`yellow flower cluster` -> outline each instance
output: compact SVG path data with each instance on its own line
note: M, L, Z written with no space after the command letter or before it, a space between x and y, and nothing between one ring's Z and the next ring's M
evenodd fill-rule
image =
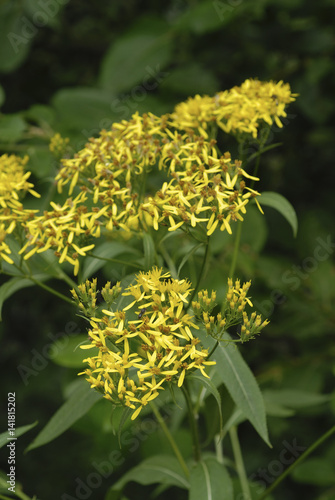
M95 224L105 228L109 231L116 229L129 230L151 226L157 231L161 225L168 227L169 231L173 231L184 225L195 226L203 223L208 236L218 227L232 233L230 221L243 220L242 215L250 198L258 195L257 191L246 188L244 178L254 179L243 170L239 161L232 162L229 152L219 157L217 150L215 140L207 141L201 136L197 136L193 133L181 134L171 131L168 127L168 115L158 117L150 113L141 116L136 112L131 120L113 124L110 131L103 130L98 138L92 138L83 150L79 151L73 159L63 159L61 169L56 178L59 193L66 188L69 197L78 189L86 195L85 204L91 207L98 216L94 218ZM151 196L145 196L145 178L153 167L166 171L171 180L163 183L161 189ZM84 224L86 231L90 228Z
M9 263L13 262L10 256L10 248L4 241L7 234L15 233L21 245L20 253L25 260L49 249L55 253L60 263L67 262L74 267L74 275L78 273L81 257L94 248L94 239L99 238L103 231L122 231L147 230L149 225L156 230L163 226L172 232L179 228L188 231L197 226L209 236L218 228L232 233L231 224L243 218L248 202L260 194L246 186L246 179L258 180L243 169L240 161L231 159L230 153L220 154L215 139L209 139L207 132L211 122L218 125L227 132L245 132L256 136L260 122L280 124L279 117L285 115L284 106L295 98L287 84L246 80L242 85L210 97L196 97L179 105L172 115L134 114L130 120L112 124L110 131L102 130L99 137L90 139L86 146L71 159L65 158L55 180L60 194L65 191L66 200L59 204L51 202L51 207L42 214L24 210L18 197L26 192L39 197L29 180L30 172L23 172L27 159L4 155L0 160L0 256ZM163 182L151 192L146 182L153 169L162 171ZM57 154L66 147L68 141L56 133L49 148Z
M14 232L15 229L26 221L34 217L36 211L24 209L20 200L27 192L36 197L41 196L33 189L34 185L28 181L31 173L25 171L25 166L28 161L28 157L21 158L17 156L4 154L0 158L0 251L0 257L9 264L13 264L13 260L9 256L11 253L10 247L5 241L6 236Z
M157 230L160 225L169 227L170 232L186 225L193 227L199 224L203 226L208 236L212 234L217 227L232 233L230 222L243 219L242 215L246 212L245 206L249 202L250 198L259 195L257 191L247 188L244 178L257 180L242 169L241 162L237 160L233 162L228 152L218 158L214 140L208 142L201 136L194 137L191 141L188 134L174 136L174 141L166 143L163 149L161 164L167 168L172 178L170 182L165 182L155 195L147 198L139 207L139 212L141 221L148 223Z
M264 328L270 322L267 320L262 321L261 315L258 315L253 311L249 317L245 309L247 304L252 307L252 303L247 296L248 291L251 285L251 280L241 285L240 280L236 280L234 284L232 279L228 277L228 288L221 312L215 316L210 314L215 306L216 295L213 291L210 297L207 291L203 290L198 293L198 300L192 302L192 307L197 319L202 320L205 326L207 333L218 340L222 338L223 333L233 326L240 325L240 329L237 332L242 342L250 340Z
M56 157L61 158L65 153L69 143L69 138L64 138L58 133L56 133L50 140L49 149Z
M219 92L214 97L204 96L197 96L177 105L171 116L173 126L179 129L198 129L201 135L208 139L211 124L217 124L225 133L244 134L251 134L256 140L260 125L265 123L271 126L274 121L278 127L283 127L279 117L286 117L285 107L296 98L297 94L292 93L289 84L281 82L264 82L254 79L247 79L240 87L236 86L229 90Z
M34 185L28 181L31 173L25 171L25 166L28 161L28 156L21 158L15 155L9 155L5 154L0 157L0 205L2 209L8 208L15 209L22 206L21 205L18 200L27 192L31 193L34 196L39 197L40 195L33 190Z
M81 192L74 198L69 198L61 205L51 202L51 210L45 211L41 216L38 210L32 210L24 209L20 200L27 192L36 197L41 197L34 189L34 185L28 181L31 173L24 170L29 157L21 158L14 155L10 156L4 155L0 157L0 257L9 264L13 264L10 247L5 240L8 235L15 235L22 245L18 255L23 255L25 261L33 255L52 249L58 258L60 263L67 261L74 267L74 274L78 273L80 256L85 256L86 252L94 248L94 244L88 244L88 237L100 237L100 224L98 220L107 207L102 210L87 206L87 196L85 192Z
M25 222L23 226L25 233L26 242L22 247L19 253L24 255L24 260L28 259L33 255L52 249L59 260L59 263L68 262L74 267L74 274L77 275L79 268L79 256L85 256L88 251L94 248L95 244L86 244L89 236L100 237L100 224L95 222L100 215L99 210L89 209L85 203L87 198L83 192L74 198L68 198L63 205L59 205L53 202L50 203L52 210L46 211L40 216L36 216L32 219Z
M112 304L121 290L119 282L113 288L109 283L102 290L102 295L110 306L99 313L96 307L96 281L87 282L80 287L79 296L73 289L72 293L76 302L90 317L89 344L80 346L84 349L98 348L98 354L85 360L90 367L83 372L91 386L103 393L105 398L116 404L127 406L133 410L132 419L136 418L144 406L157 397L170 381L182 386L186 374L198 369L206 377L205 367L216 363L205 359L209 353L201 347L200 340L191 332L198 328L190 315L185 312L190 292L190 283L186 280L173 280L168 272L156 268L146 273L139 273L136 277L135 283L126 288L121 297L131 297L131 302L121 310L114 308ZM91 317L94 310L97 317Z
M73 190L78 188L89 196L89 204L103 208L101 224L111 231L115 228L129 229L138 220L138 207L143 189L144 175L160 161L161 142L165 135L166 120L164 116L158 117L150 113L141 116L137 113L128 121L124 120L120 123L114 123L109 131L102 130L99 137L90 139L85 148L77 153L73 159L62 159L63 166L56 177L58 191L62 192L64 187L68 185L68 194L72 196Z

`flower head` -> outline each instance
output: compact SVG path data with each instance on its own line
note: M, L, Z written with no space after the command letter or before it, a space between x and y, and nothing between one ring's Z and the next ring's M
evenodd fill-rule
M204 96L197 96L177 105L171 116L173 126L180 130L197 129L202 136L208 138L208 126L212 123L216 123L225 133L242 134L249 134L256 140L261 124L272 125L274 121L278 127L283 127L280 118L286 116L285 108L290 102L294 101L297 94L292 93L289 84L282 82L262 82L256 79L248 79L240 86L236 86L229 90L218 92L214 97Z
M217 340L221 339L224 332L233 326L239 326L237 333L242 343L252 339L270 322L267 320L262 321L262 317L253 311L249 316L245 309L247 304L252 307L252 303L247 295L249 289L251 285L251 281L241 284L239 280L235 280L235 284L230 277L228 280L228 288L225 299L220 312L216 315L211 314L216 304L215 302L216 296L213 291L210 297L206 290L201 290L198 294L197 300L192 301L192 308L197 319L201 321L205 326L207 333Z
M146 273L140 273L136 277L135 283L127 287L121 295L132 300L123 310L111 307L96 313L96 317L90 317L91 328L89 332L90 344L81 346L83 349L98 348L98 354L85 360L89 366L84 372L92 387L99 389L113 403L127 406L134 410L132 417L133 420L148 402L156 398L169 382L182 386L187 373L198 370L206 377L205 367L216 362L206 361L208 353L200 344L200 340L194 335L197 328L194 318L184 311L192 287L187 280L176 280L171 278L170 274L156 268ZM96 285L87 283L80 291L83 300L90 300L91 306L96 292ZM109 285L107 290L114 290ZM77 302L78 295L74 297Z
M27 192L36 197L41 197L33 188L35 186L30 182L28 180L32 172L25 171L25 166L28 161L28 155L23 158L13 155L9 155L5 154L0 157L0 205L2 209L9 207L10 208L16 208L20 205L18 200Z

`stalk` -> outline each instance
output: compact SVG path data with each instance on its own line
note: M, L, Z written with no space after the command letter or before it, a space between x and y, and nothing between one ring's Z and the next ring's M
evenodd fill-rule
M188 387L186 381L185 381L182 387L183 394L184 394L187 406L190 426L193 440L193 446L194 458L196 462L199 462L201 458L199 439L198 428L193 409L193 407Z
M154 402L151 401L150 404L154 414L156 416L157 420L161 427L173 450L175 454L186 477L189 478L189 470L175 441L173 437L165 423L163 418Z
M202 264L195 288L194 289L189 300L189 307L190 307L195 296L198 291L201 282L203 278L204 271L206 267L208 261L209 255L209 237L207 237L206 245L205 248L205 252Z
M244 500L252 500L251 494L245 469L237 432L236 426L230 427L229 433L232 445L235 462L237 471L241 485Z
M29 279L37 285L51 293L56 296L69 303L73 306L73 301L71 298L67 297L61 293L50 287L42 282L38 280L37 280L31 276L24 276L28 279Z
M325 433L315 442L306 450L304 452L301 456L297 458L297 460L290 465L267 489L261 496L258 500L264 500L283 480L287 475L289 475L296 466L303 461L318 447L325 441L333 434L335 433L335 425Z
M233 255L230 269L229 273L229 277L233 280L236 267L237 259L239 248L241 236L242 228L242 221L238 221L237 226L237 230L234 245Z

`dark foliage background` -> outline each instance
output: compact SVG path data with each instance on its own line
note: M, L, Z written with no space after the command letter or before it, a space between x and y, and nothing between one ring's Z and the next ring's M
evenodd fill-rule
M88 138L113 122L129 117L135 111L161 113L171 111L175 104L196 93L209 94L241 84L246 78L285 80L300 95L290 107L284 129L275 131L272 140L283 144L264 155L261 163L259 191L276 191L287 197L298 213L299 233L295 239L286 221L269 208L264 217L252 213L243 234L237 274L243 278L253 278L254 306L272 321L261 338L241 348L264 390L274 389L307 391L314 395L334 393L334 364L335 284L333 235L334 217L334 123L335 101L334 28L335 4L334 0L294 0L152 1L104 2L45 0L1 0L0 5L0 153L29 154L35 183L40 192L46 189L58 166L48 150L48 140L56 132L69 137L74 150L80 149ZM25 386L16 367L21 364L31 368L35 351L42 353L48 333L63 332L69 320L83 328L74 310L37 289L21 290L5 303L1 327L3 380L3 401L10 390L17 393L17 426L39 421L39 430L61 404L65 388L77 372L48 361L47 366L29 377ZM117 444L104 406L98 405L68 432L45 447L23 454L36 429L20 438L18 462L19 479L28 495L43 499L60 498L64 492L74 496L78 476L85 483L94 462L101 462ZM335 408L335 398L330 397L320 404L302 404L299 398L288 403L284 396L282 402L293 414L287 417L269 416L269 428L273 449L267 448L247 423L241 425L240 436L248 474L261 481L261 470L266 470L268 486L276 477L273 461L277 461L285 441L307 447L333 424ZM335 443L328 441L275 491L274 498L334 500ZM150 436L94 491L93 497L103 499L108 486L158 445ZM205 286L219 288L227 273L232 243L228 239L214 272L208 271ZM153 489L132 484L126 490L128 498L147 498ZM160 498L185 498L185 492L164 492ZM181 430L179 439L187 453L190 446ZM55 281L54 287L68 295L67 287ZM237 157L239 152L231 141L226 145ZM169 449L161 435L158 448Z

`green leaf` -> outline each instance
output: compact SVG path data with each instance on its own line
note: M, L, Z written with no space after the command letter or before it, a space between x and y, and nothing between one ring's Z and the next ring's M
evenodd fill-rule
M36 27L29 27L23 15L23 5L19 2L12 2L6 1L0 8L0 72L8 73L14 70L23 62L27 55L30 47L31 42L38 30Z
M48 149L46 145L44 147L40 147L36 146L31 146L27 149L27 153L29 157L29 171L30 171L39 178L45 180L47 176L51 174L55 164L55 159L51 152Z
M133 481L143 485L158 483L170 486L176 486L181 488L188 489L190 484L181 471L180 465L178 461L175 457L168 455L157 455L149 458L140 463L139 465L130 470L116 483L111 487L110 492L121 492L122 490L128 482Z
M13 277L3 284L0 288L0 322L2 319L2 309L4 301L12 295L17 291L24 288L31 286L35 286L35 283L29 279L24 278L20 277ZM40 281L46 280L49 276L45 274L33 276Z
M199 382L200 382L201 386L205 386L208 391L213 395L217 403L219 411L220 421L220 430L222 429L223 425L223 421L221 407L221 399L219 391L217 389L211 380L205 377L194 374L192 374L187 377L190 380L195 380Z
M215 2L212 1L204 1L187 8L177 21L174 27L176 30L190 31L197 34L202 34L214 31L222 27L223 16L219 14L218 10L215 7ZM218 4L224 5L225 9L229 12L235 10L231 7L223 2L216 2Z
M224 466L214 457L209 456L200 461L196 466L191 469L190 480L190 493L189 500L233 500L233 488L231 479Z
M25 12L30 20L31 20L33 23L37 12L42 10L42 12L48 14L44 17L45 21L45 24L50 27L56 28L59 24L58 18L62 10L67 2L61 2L63 1L58 2L52 6L52 2L49 9L47 1L45 4L38 0L25 0L24 5Z
M24 117L28 120L35 122L41 127L43 128L47 126L52 126L55 121L55 112L53 108L49 106L38 104L34 104L36 105L31 106L28 110L24 111Z
M90 387L86 381L82 381L82 384L74 391L66 402L61 406L34 440L28 447L26 452L46 444L62 434L68 429L80 418L87 413L96 402L101 399L101 395Z
M227 344L223 341L229 342L232 338L225 332L222 343L220 342L212 357L217 362L216 367L222 381L225 385L235 403L241 410L265 442L270 446L267 428L265 408L263 397L256 380L253 374L241 355L235 344ZM198 330L197 335L201 340L204 346L210 350L214 347L216 341L212 338L208 336L202 331Z
M235 410L225 424L222 430L221 436L224 437L226 433L230 430L230 428L234 426L238 426L238 425L246 420L246 418L244 414L240 409L236 407Z
M0 116L0 142L15 142L21 139L22 135L26 128L26 124L24 120L20 116L16 114L10 115L4 115Z
M109 241L102 244L94 248L93 252L96 257L92 256L85 259L81 280L84 281L89 278L94 274L102 267L106 264L107 260L103 259L112 259L118 255L123 254L123 256L126 254L133 254L141 257L138 251L125 244L113 241Z
M212 95L220 89L220 85L217 79L211 71L197 63L193 63L174 69L170 76L162 82L162 89L186 96L198 94L207 94Z
M76 87L74 88L64 88L58 91L52 98L52 104L56 112L56 118L60 129L65 132L74 130L82 132L81 133L84 144L89 137L98 134L101 129L110 127L117 117L112 111L111 104L115 96L109 92L96 88Z
M155 259L155 255L156 251L154 241L152 237L149 233L145 232L143 232L143 239L144 261L144 265L146 270L151 270L154 265Z
M185 264L189 259L194 252L201 247L205 245L203 243L199 243L201 244L194 245L192 249L189 251L187 251L187 253L182 260L178 268L177 274L180 275L181 270Z
M85 334L81 335L77 335L73 337L64 336L58 340L55 341L52 346L52 355L50 355L50 359L56 364L66 367L71 368L81 368L83 365L83 360L87 358L88 356L87 350L80 349L81 344L87 343L88 336ZM98 348L92 348L89 352L89 356L93 356L98 354Z
M241 236L241 246L247 245L255 252L259 254L263 248L266 242L268 233L266 221L264 216L260 213L259 209L255 206L251 205L248 209L246 214L243 216L244 220L242 233Z
M3 88L0 84L0 108L5 101L5 93Z
M23 426L17 427L15 430L15 436L16 438L22 435L27 432L31 429L36 426L38 422L36 421L37 422ZM8 431L5 432L0 434L0 448L7 444L12 438L9 436Z
M315 405L319 405L326 402L330 401L332 395L325 395L317 393L313 393L306 391L302 390L288 389L284 389L280 390L264 390L263 395L268 401L282 406L294 409L303 408Z
M262 205L271 207L278 211L288 222L291 226L293 231L294 237L296 237L298 228L298 221L296 213L292 205L286 198L279 194L274 192L262 192L260 198L259 196L258 201L262 207Z
M263 393L266 412L267 416L272 416L284 418L289 417L295 415L295 411L284 406L267 399L265 394Z
M123 407L122 410L121 416L119 416L118 429L117 435L120 448L121 448L121 434L123 427L128 419L132 411L132 409L128 407Z
M146 33L142 34L129 35L116 39L108 50L102 63L100 78L100 85L105 89L118 93L129 90L137 84L142 83L141 88L144 93L149 91L145 87L150 81L150 87L157 86L167 75L161 71L172 59L172 38L167 34ZM136 93L132 98L140 100Z
M303 463L299 464L292 472L292 476L294 480L301 483L310 484L318 486L334 486L334 465L330 459L322 458L315 457L307 460Z

